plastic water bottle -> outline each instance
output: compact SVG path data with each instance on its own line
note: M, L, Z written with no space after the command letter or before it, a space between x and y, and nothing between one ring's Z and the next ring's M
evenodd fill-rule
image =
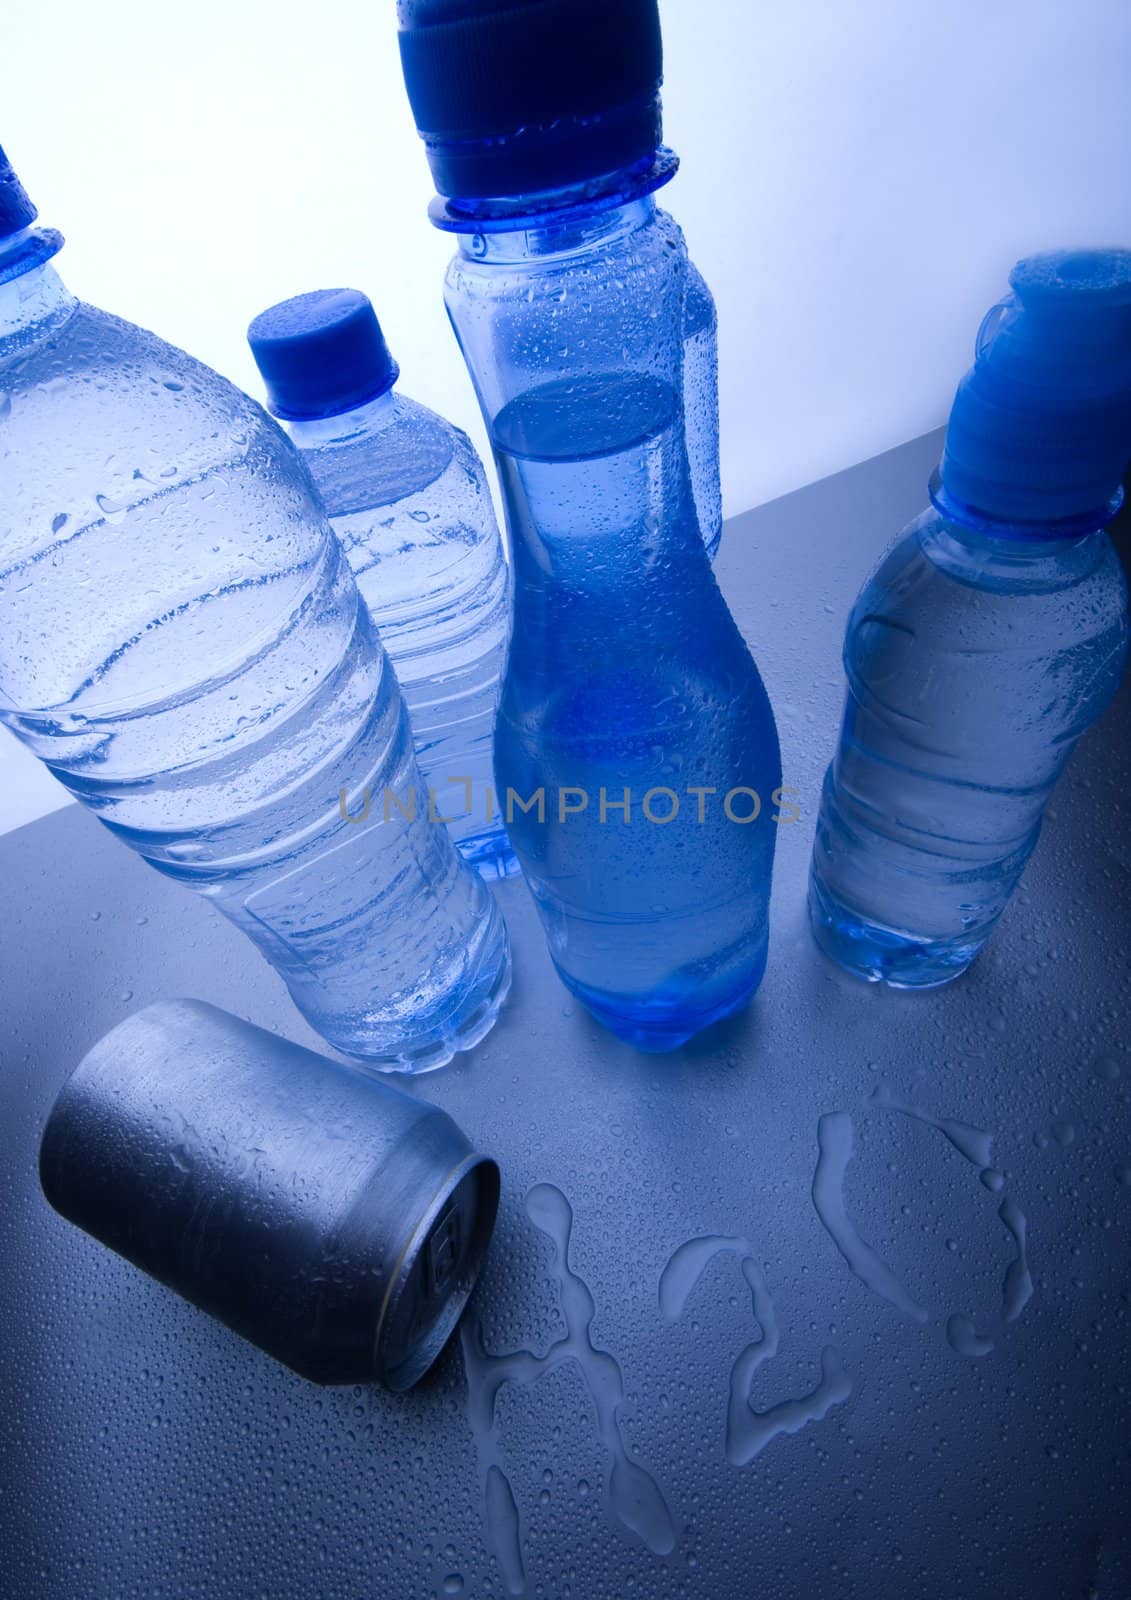
M472 373L497 458L514 553L516 616L496 735L496 772L510 835L542 917L553 959L567 987L612 1031L643 1049L670 1049L749 1001L763 974L781 764L772 712L752 659L715 583L697 520L684 430L683 373L687 259L681 233L652 197L676 166L659 142L660 35L655 3L518 5L490 0L401 0L401 45L407 85L440 195L431 214L459 240L446 289L449 313ZM519 69L531 62L553 62L552 74Z
M992 932L1036 843L1045 806L1079 736L1100 716L1118 686L1128 642L1126 591L1121 568L1104 527L1120 504L1120 479L1131 451L1131 251L1039 255L1019 263L1010 278L1014 294L990 311L979 334L975 364L957 389L940 470L932 483L932 507L904 532L864 588L849 617L843 656L848 685L840 745L826 779L812 865L810 914L817 941L830 956L859 976L906 988L928 988L952 979L969 965Z
M418 761L435 813L444 818L460 851L488 879L518 871L501 818L492 773L493 728L511 618L508 570L483 467L466 434L394 388L398 375L370 301L356 290L327 290L300 296L264 311L249 328L249 342L268 389L270 410L281 419L308 466L396 672L410 716Z
M712 294L698 269L688 259L684 309L683 381L685 430L691 483L697 521L710 558L714 560L720 543L722 528L720 466L717 313Z
M49 263L63 240L32 225L36 214L6 161L0 159L0 717L106 826L161 871L204 894L254 941L283 977L300 1012L336 1048L381 1067L411 1070L436 1066L487 1033L507 988L509 967L504 927L482 880L461 862L444 828L430 824L403 703L349 568L295 450L260 408L211 370L137 327L75 300Z

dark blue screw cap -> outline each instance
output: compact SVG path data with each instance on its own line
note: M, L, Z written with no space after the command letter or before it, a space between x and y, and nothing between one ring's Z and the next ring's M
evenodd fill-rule
M662 143L659 89L662 77L662 46L657 0L398 0L399 40L406 87L439 194L457 201L508 199L581 183L648 161Z
M2 148L0 148L0 241L21 232L36 220L38 213L15 173Z
M313 291L277 304L258 315L248 327L248 341L267 390L269 409L278 417L290 420L313 420L343 413L374 399L393 387L400 370L391 356L369 297L352 288Z
M959 385L951 413L940 473L943 496L982 516L1005 522L1049 524L1091 519L1092 527L1105 520L1131 457L1131 249L1065 251L1035 255L1018 262L1009 277L1013 293L989 311L978 334L975 363Z
M6 251L7 242L30 229L38 214L4 152L0 147L0 256L0 283L5 282L48 260L58 252L63 243L62 235L54 229L36 229L10 251Z

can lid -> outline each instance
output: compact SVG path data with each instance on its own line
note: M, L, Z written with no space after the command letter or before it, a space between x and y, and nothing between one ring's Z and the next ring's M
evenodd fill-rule
M448 1173L416 1227L391 1278L380 1310L375 1343L375 1374L390 1389L398 1392L411 1388L437 1360L459 1320L477 1280L493 1230L500 1196L500 1174L494 1160L470 1154Z

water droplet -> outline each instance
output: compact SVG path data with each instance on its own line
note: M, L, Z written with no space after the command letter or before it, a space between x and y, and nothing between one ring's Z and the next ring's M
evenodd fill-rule
M999 1208L999 1217L1013 1237L1017 1252L1016 1256L1007 1269L1003 1284L1003 1317L1006 1322L1016 1320L1032 1296L1034 1290L1027 1259L1027 1220L1013 1201L1005 1198Z
M956 1352L966 1357L977 1358L983 1357L991 1353L994 1347L992 1340L977 1333L972 1317L956 1314L949 1318L946 1327L946 1335L949 1343Z
M525 1593L525 1572L522 1559L518 1511L509 1480L497 1465L493 1464L488 1469L485 1491L489 1542L509 1594L516 1596Z
M106 495L100 493L95 495L96 503L107 521L113 524L118 524L124 519L127 508L124 503L117 501Z
M451 1573L443 1579L442 1590L445 1595L460 1595L464 1589L464 1581L462 1575L458 1573Z

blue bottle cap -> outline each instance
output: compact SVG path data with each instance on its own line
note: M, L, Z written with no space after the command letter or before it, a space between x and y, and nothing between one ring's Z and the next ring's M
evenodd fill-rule
M27 195L2 148L0 148L0 241L21 232L36 220L38 211Z
M659 91L662 75L662 46L657 0L398 0L399 40L406 88L439 193L455 200L505 199L576 184L649 161L662 143Z
M0 257L4 252L7 241L25 233L36 220L38 213L19 180L2 148L0 148ZM0 284L51 258L63 245L62 235L55 229L36 229L18 246L13 246L14 256L0 260Z
M943 497L984 517L1005 522L1046 524L1093 519L1093 526L1105 520L1131 457L1131 249L1048 252L1021 260L1009 276L1013 293L989 311L978 334L975 364L960 382L951 413L940 473Z
M290 420L312 420L344 413L387 392L396 381L400 370L391 356L371 302L365 294L353 289L330 289L303 294L270 307L255 318L248 328L248 342L267 389L269 410L278 417Z

